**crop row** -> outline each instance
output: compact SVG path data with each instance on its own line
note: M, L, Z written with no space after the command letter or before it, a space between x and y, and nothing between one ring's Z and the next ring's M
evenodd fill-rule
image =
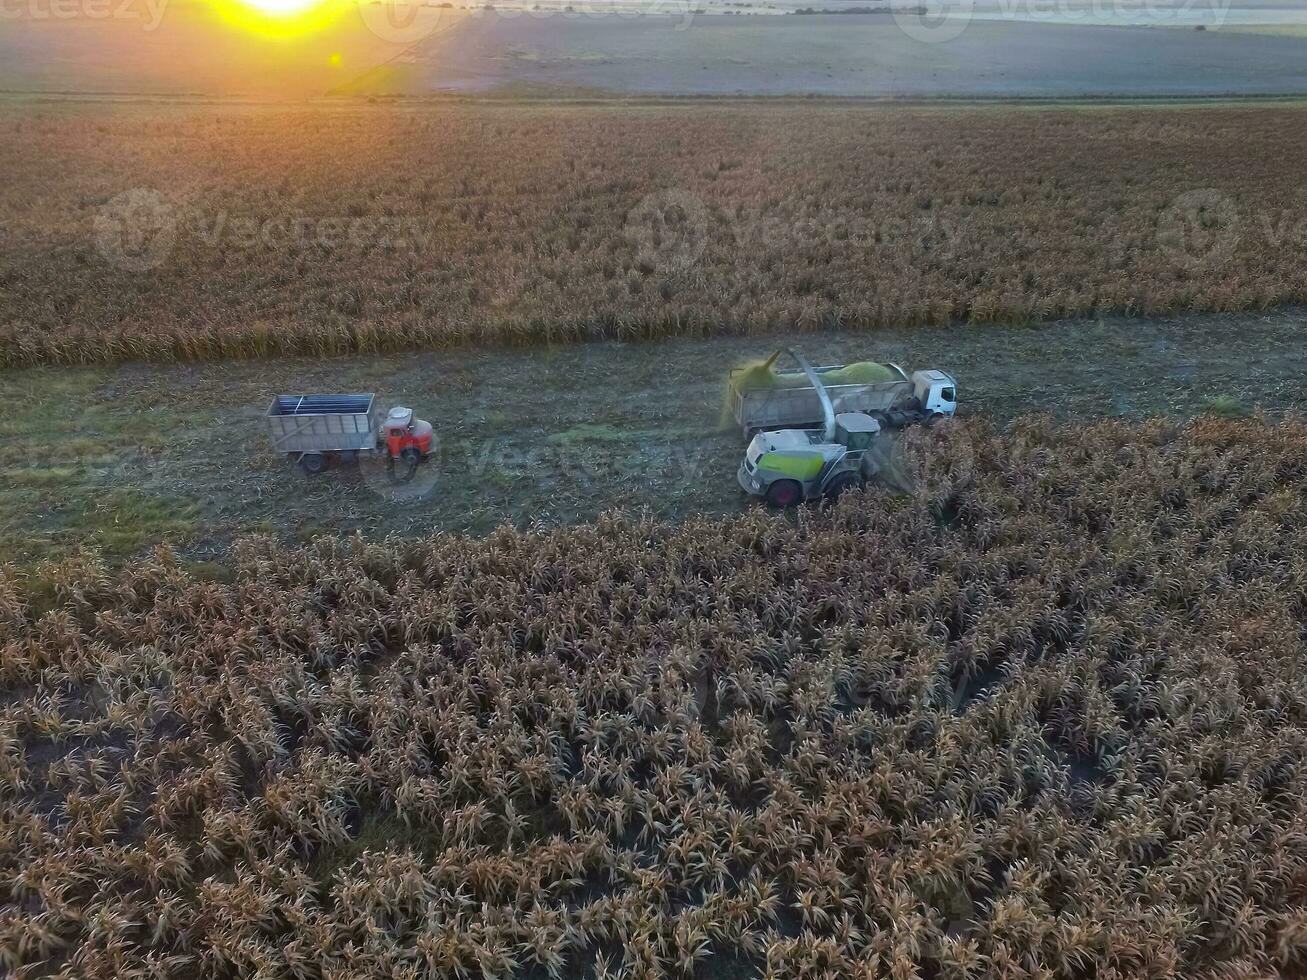
M0 364L342 353L465 344L492 345L974 321L1024 321L1068 315L1254 309L1307 299L1306 126L1301 108L955 109L794 106L581 107L443 104L411 107L74 110L10 109L0 116L0 170L6 178L0 211Z
M1302 423L1099 424L1067 428L1028 418L1007 434L951 423L911 436L908 496L873 489L792 519L763 512L673 526L619 515L573 529L374 542L324 538L292 551L255 538L237 546L229 576L194 578L166 550L115 573L86 553L0 590L0 967L17 977L709 976L731 971L775 977L1258 977L1293 972L1307 963L1307 806L1304 802L1307 430Z

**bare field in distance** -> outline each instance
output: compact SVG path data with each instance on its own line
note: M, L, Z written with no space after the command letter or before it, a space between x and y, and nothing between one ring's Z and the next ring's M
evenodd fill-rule
M949 13L940 19L910 0L579 0L448 0L411 6L406 0L323 0L309 27L248 21L250 6L237 0L8 0L0 14L0 91L266 97L280 99L336 93L426 95L434 93L503 92L686 95L828 95L870 97L1180 97L1307 94L1307 49L1301 37L1307 14L1296 0L1055 0L991 0L941 5ZM771 16L812 6L842 15Z
M9 105L0 111L0 170L8 178L0 204L0 362L9 364L364 352L465 344L497 345L992 321L1016 322L1097 312L1234 311L1307 300L1307 113L1298 106L1089 108L853 106L816 102L783 104L410 104L301 107L195 105Z
M1186 14L1210 13L1206 2L1182 4L1188 11L1169 10L1167 3L1091 3L1060 20L1055 11L1075 8L1068 0L976 4L971 22L947 43L920 43L875 1L880 13L861 15L753 16L690 15L688 2L684 14L655 17L465 16L394 62L349 84L350 93L491 92L505 88L659 95L829 95L833 96L1043 98L1293 94L1307 92L1307 44L1293 34L1302 24L1241 23L1241 5L1228 14L1235 23L1202 30L1174 29ZM1094 25L1091 10L1124 12L1132 8L1147 19L1146 10L1157 9L1154 27L1131 23L1123 16L1108 26ZM1244 13L1290 19L1302 12L1269 9ZM1002 14L1005 7L1028 12L1029 20ZM970 3L945 6L945 10L972 10ZM810 6L837 10L841 3L825 2Z

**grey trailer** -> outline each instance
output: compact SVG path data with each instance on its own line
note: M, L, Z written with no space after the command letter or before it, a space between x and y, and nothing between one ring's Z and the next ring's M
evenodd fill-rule
M265 415L274 450L296 460L308 472L319 472L327 466L327 457L376 450L380 420L374 407L374 393L360 394L321 394L279 395L274 398Z
M895 375L894 379L882 382L831 384L826 381L827 376L844 368L843 364L809 367L799 352L787 349L775 352L764 364L769 370L782 355L788 355L805 369L787 386L749 387L743 369L732 370L729 382L729 401L734 419L747 440L757 432L822 424L824 416L823 401L814 382L820 381L833 413L866 413L887 428L954 415L956 408L956 381L945 372L934 370L909 373L895 363L884 365Z

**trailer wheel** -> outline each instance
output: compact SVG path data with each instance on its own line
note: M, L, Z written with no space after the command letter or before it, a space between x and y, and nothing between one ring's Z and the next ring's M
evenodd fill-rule
M769 505L776 508L785 508L798 504L802 498L802 489L799 483L793 480L783 479L775 481L768 487L765 498Z
M327 467L327 459L322 453L306 453L300 457L299 464L304 471L311 475L322 473Z

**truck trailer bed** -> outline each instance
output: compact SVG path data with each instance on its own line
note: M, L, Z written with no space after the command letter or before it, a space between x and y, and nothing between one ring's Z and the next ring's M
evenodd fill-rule
M823 416L820 397L812 384L802 383L792 387L742 387L736 371L730 381L730 401L733 417L747 439L755 431L819 424ZM903 370L896 365L887 365L899 375L899 379L884 382L825 385L835 413L858 412L869 413L888 410L903 399L911 397L914 385ZM843 369L845 365L830 365L812 369L819 377Z
M344 452L375 448L377 421L374 411L374 393L347 394L317 394L279 395L274 398L265 415L275 451L290 454Z

